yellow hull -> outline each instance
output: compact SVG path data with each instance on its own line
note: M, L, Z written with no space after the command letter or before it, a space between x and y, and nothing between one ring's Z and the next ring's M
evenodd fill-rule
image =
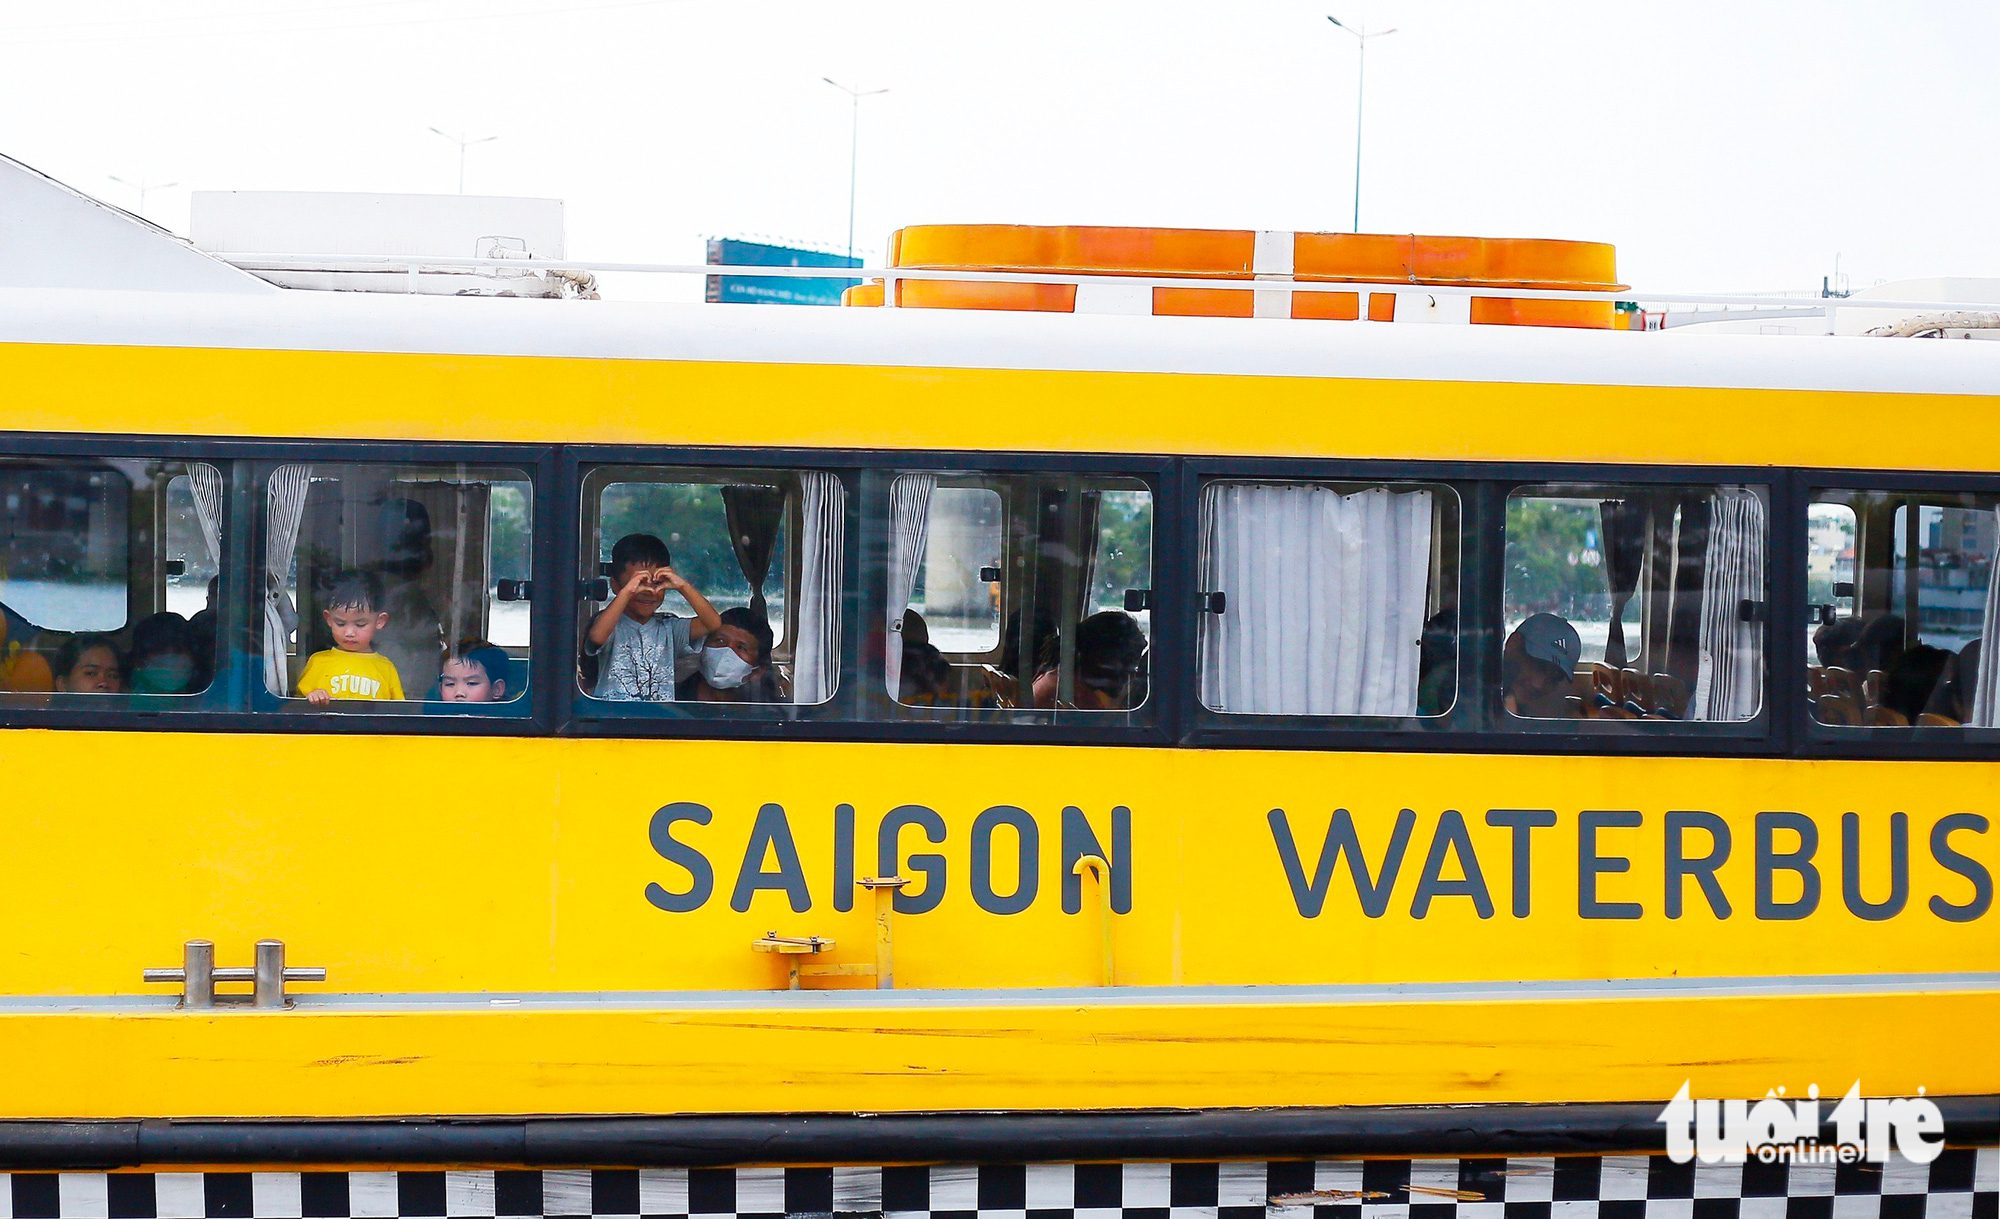
M10 1047L0 1117L881 1111L1662 1100L1690 1078L1698 1095L1755 1096L1776 1085L1949 1095L2000 1093L2000 1050L1971 1031L2000 1021L2000 944L1987 919L1951 921L1978 898L1971 873L2000 868L1995 835L1958 825L1932 850L1946 817L1993 804L1994 768L1958 764L1516 757L863 744L18 732L6 734L15 875L0 897L9 943L0 965L0 1042ZM875 874L885 813L920 801L937 814L943 842L907 826L895 842L916 905L936 885L935 908L892 916L896 994L785 994L787 959L751 950L766 933L832 938L832 964L874 961L874 911L866 891L836 910L835 878ZM331 976L290 1012L176 1012L139 971L176 962L182 939L214 939L220 965L247 964L252 941L270 935ZM1731 914L1720 919L1697 879L1681 880L1682 916L1666 917L1665 813L1695 808L1722 816L1736 846L1713 874ZM1756 861L1757 812L1803 812L1818 829L1818 901L1804 917L1759 917L1756 889L1798 913L1803 875ZM1085 879L1066 912L1061 875L1081 823L1130 880L1130 912L1110 915L1113 983L1103 986L1103 893ZM1288 873L1272 810L1281 810L1308 891L1336 808L1349 810L1380 908L1371 918L1345 858L1326 873L1319 913ZM1860 897L1880 904L1890 895L1889 814L1910 817L1905 905L1871 922L1847 908L1841 816L1859 809ZM1514 830L1486 821L1489 809L1550 809L1558 824L1531 832L1527 914L1516 913ZM1596 829L1583 867L1582 812L1610 802L1639 813L1640 826ZM1039 828L1024 858L1018 827L975 834L981 811L1004 802ZM109 798L103 776L194 775L146 792ZM648 836L666 805L710 812L669 826L676 863ZM699 896L691 850L712 874L704 901L672 912L648 894ZM839 860L836 804L854 809L853 858ZM1034 896L1014 915L983 908L1021 894L1024 860ZM1384 861L1400 817L1410 828L1393 876ZM871 978L805 978L807 988L868 988ZM1689 831L1683 855L1708 853L1711 839ZM1129 842L1114 834L1114 808L1130 809ZM1477 871L1491 914L1464 887Z
M917 1007L799 1008L740 996L724 1007L540 1011L294 1012L281 1015L15 1015L0 1018L11 1066L0 1099L9 1118L248 1117L447 1115L1030 1111L1547 1102L1658 1102L1689 1080L1697 1094L1739 1096L1861 1079L1870 1093L2000 1094L2000 1064L1970 1036L1909 1037L1912 1028L1971 1031L2000 1024L2000 987L1970 993L1603 1000L1228 1004L1019 1001L985 1006L947 998Z

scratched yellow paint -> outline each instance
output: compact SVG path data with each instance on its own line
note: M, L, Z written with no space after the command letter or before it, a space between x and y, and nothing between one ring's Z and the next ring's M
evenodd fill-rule
M2000 1093L2000 1066L1990 1049L1954 1031L1992 1028L2000 1017L2000 991L1959 995L1320 1006L1101 1006L1080 1002L1013 1008L788 1010L772 1005L727 1010L373 1014L0 1016L9 1069L0 1075L0 1113L23 1118L158 1116L340 1117L401 1114L638 1113L996 1110L1565 1101L1663 1101L1688 1079L1698 1095L1755 1096L1774 1086L1843 1090L1858 1077L1870 1093L1943 1095Z
M1962 470L2000 469L2000 428L1881 428L1887 417L1964 418L1994 409L1993 396L1855 393L1168 374L176 348L0 344L0 383L8 386L5 428L17 431L457 441L994 449L1430 459L1803 465ZM717 402L756 402L758 426L747 436L738 413L688 407ZM1633 420L1632 426L1523 427L1522 419Z

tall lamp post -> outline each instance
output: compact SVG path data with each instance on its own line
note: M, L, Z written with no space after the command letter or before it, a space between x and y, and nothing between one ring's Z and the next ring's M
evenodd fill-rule
M1361 187L1363 108L1365 97L1365 55L1369 39L1384 37L1397 32L1396 28L1371 32L1360 26L1348 26L1330 15L1326 18L1331 24L1357 39L1357 87L1353 230L1358 234Z
M851 265L853 260L856 192L858 165L858 130L859 102L864 97L880 95L889 92L887 88L863 91L840 83L824 76L823 81L849 95L852 103L850 147L850 201L848 223L847 258Z
M453 134L432 126L430 131L458 145L459 149L459 168L458 193L463 195L465 183L466 151L470 146L498 140L498 135L475 138L469 138L462 134Z
M158 183L150 182L143 178L136 181L124 179L115 175L108 175L109 179L136 191L139 198L137 214L143 218L146 214L146 198L150 191L167 189L177 186L177 182Z

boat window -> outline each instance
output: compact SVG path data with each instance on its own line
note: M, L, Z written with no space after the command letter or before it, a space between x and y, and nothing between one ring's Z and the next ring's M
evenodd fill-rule
M1148 702L1152 602L1153 489L1144 479L1118 476L911 470L871 479L872 536L880 537L879 555L868 581L883 590L883 619L866 625L872 640L863 653L880 658L883 701L898 719L1045 723L1069 711L1112 722L1112 714L1130 716Z
M839 476L822 470L724 469L627 465L594 467L585 474L583 502L583 600L579 610L577 689L591 712L751 715L830 701L839 687L847 491Z
M263 687L287 711L526 715L527 709L532 486L519 469L451 463L321 463L278 465L264 485Z
M1808 521L1810 620L1807 693L1817 722L1844 729L2000 727L1989 703L1982 706L1978 696L1992 690L1992 666L1982 642L1992 636L2000 610L1993 574L2000 534L1995 522L2000 495L1825 490L1815 494ZM1827 579L1817 579L1814 566L1830 567Z
M99 709L144 707L147 711L192 708L211 684L215 666L216 627L211 581L217 569L224 518L224 479L216 465L152 459L0 458L0 549L0 688L10 704Z
M1201 494L1200 684L1202 704L1213 711L1245 716L1437 717L1448 713L1457 697L1458 498L1450 488L1432 485L1281 481L1213 481Z
M1536 486L1515 491L1507 501L1501 680L1505 721L1578 720L1735 722L1752 719L1761 711L1767 610L1767 490L1738 486L1591 486Z

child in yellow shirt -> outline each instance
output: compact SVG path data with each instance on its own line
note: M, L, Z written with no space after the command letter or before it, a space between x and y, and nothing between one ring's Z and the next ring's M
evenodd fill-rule
M385 598L379 580L370 573L352 570L341 572L324 601L323 617L334 638L335 647L311 655L298 682L298 693L316 707L324 707L334 700L401 700L405 698L394 663L374 651L373 642L376 633L386 627L389 615L381 607Z

